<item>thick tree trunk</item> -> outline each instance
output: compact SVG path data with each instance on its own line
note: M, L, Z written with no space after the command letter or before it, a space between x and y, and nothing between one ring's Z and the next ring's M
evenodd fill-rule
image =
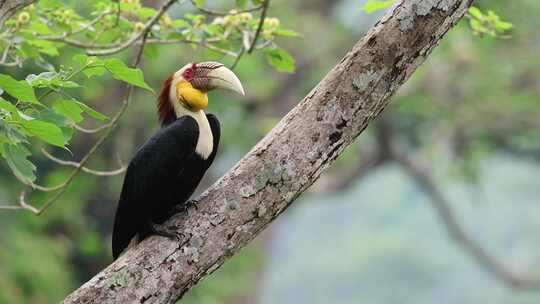
M250 241L317 179L320 175L387 105L391 96L424 60L447 31L460 20L473 0L407 0L397 4L394 11L387 14L327 75L300 104L296 107L244 158L200 198L198 210L192 209L188 215L178 215L168 221L168 226L178 231L180 241L174 241L161 237L151 237L133 249L66 298L64 303L173 303L202 278L215 270L227 259Z

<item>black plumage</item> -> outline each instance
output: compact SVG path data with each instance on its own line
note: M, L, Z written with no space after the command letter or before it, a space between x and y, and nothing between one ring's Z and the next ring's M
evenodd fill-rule
M194 118L187 116L183 116L165 125L140 148L128 166L115 218L112 243L114 260L118 257L128 246L135 236L138 242L155 233L153 224L161 224L176 210L186 205L188 200L195 190L206 171L213 161L219 144L220 134L220 127L219 122L213 114L206 114L213 135L213 147L210 156L205 160L195 151L199 135L199 126Z

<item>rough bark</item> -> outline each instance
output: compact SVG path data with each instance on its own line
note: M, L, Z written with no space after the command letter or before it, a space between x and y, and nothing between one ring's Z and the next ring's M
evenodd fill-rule
M0 29L3 27L4 21L8 19L10 17L16 12L26 6L36 1L37 0L0 0Z
M326 76L278 125L223 177L200 197L198 210L192 209L188 215L177 215L168 221L167 226L176 229L179 235L179 242L160 237L151 237L127 253L65 299L65 303L173 303L202 278L215 270L228 258L249 242L318 178L321 174L387 105L391 96L425 59L447 31L459 21L473 0L407 0L397 4L394 10L381 19Z

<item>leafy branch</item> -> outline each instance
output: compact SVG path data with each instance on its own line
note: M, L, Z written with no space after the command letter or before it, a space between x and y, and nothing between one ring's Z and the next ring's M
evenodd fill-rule
M203 15L187 13L183 18L172 20L167 12L177 0L167 0L157 9L142 6L138 1L119 1L101 0L94 3L90 18L83 17L59 1L52 0L30 5L5 22L4 31L0 33L0 65L21 66L26 60L32 60L50 71L28 75L23 81L0 73L0 88L6 93L5 98L0 97L0 153L16 177L34 191L51 192L51 196L37 207L27 202L25 190L21 193L18 204L0 205L0 210L25 210L40 215L58 200L81 172L99 176L112 176L123 173L126 168L120 160L117 170L94 170L87 166L88 161L110 135L129 106L134 86L153 92L144 79L142 71L136 68L141 59L145 45L183 44L205 48L213 52L234 58L236 64L246 51L264 50L268 62L278 70L292 72L294 68L294 61L288 53L275 44L276 36L295 37L296 33L281 27L277 18L266 18L269 1L262 3L255 0L253 8L244 8L247 2L237 3L243 10L232 10L226 13L204 9L201 1L192 1L197 10L213 17L209 20ZM41 155L55 164L74 168L64 181L56 185L47 186L36 183L36 167L29 158L36 139L68 151L69 142L75 131L90 134L102 132L101 136L79 161L60 159L41 147ZM115 114L110 118L73 97L69 90L82 88L77 79L82 75L89 79L102 76L106 73L128 85L125 99ZM61 67L58 71L48 58L58 56L60 48L70 47L80 52L72 58L78 68ZM102 59L98 57L119 53L136 45L139 50L133 67L128 67L118 58ZM87 116L104 123L90 130L80 125ZM256 21L250 13L261 9L261 17ZM235 45L243 45L240 52L234 52ZM258 44L259 35L264 40Z

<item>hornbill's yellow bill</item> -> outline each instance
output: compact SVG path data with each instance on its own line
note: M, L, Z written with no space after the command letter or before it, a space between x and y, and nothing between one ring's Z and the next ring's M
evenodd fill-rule
M215 89L231 90L244 96L244 90L240 81L234 73L219 62L201 62L187 64L168 78L165 82L158 99L158 114L162 128L141 147L129 164L120 197L115 219L112 246L114 260L127 248L154 234L169 237L176 235L159 226L174 213L186 210L190 202L189 199L216 155L220 136L220 125L215 115L203 113L208 104L208 92Z

